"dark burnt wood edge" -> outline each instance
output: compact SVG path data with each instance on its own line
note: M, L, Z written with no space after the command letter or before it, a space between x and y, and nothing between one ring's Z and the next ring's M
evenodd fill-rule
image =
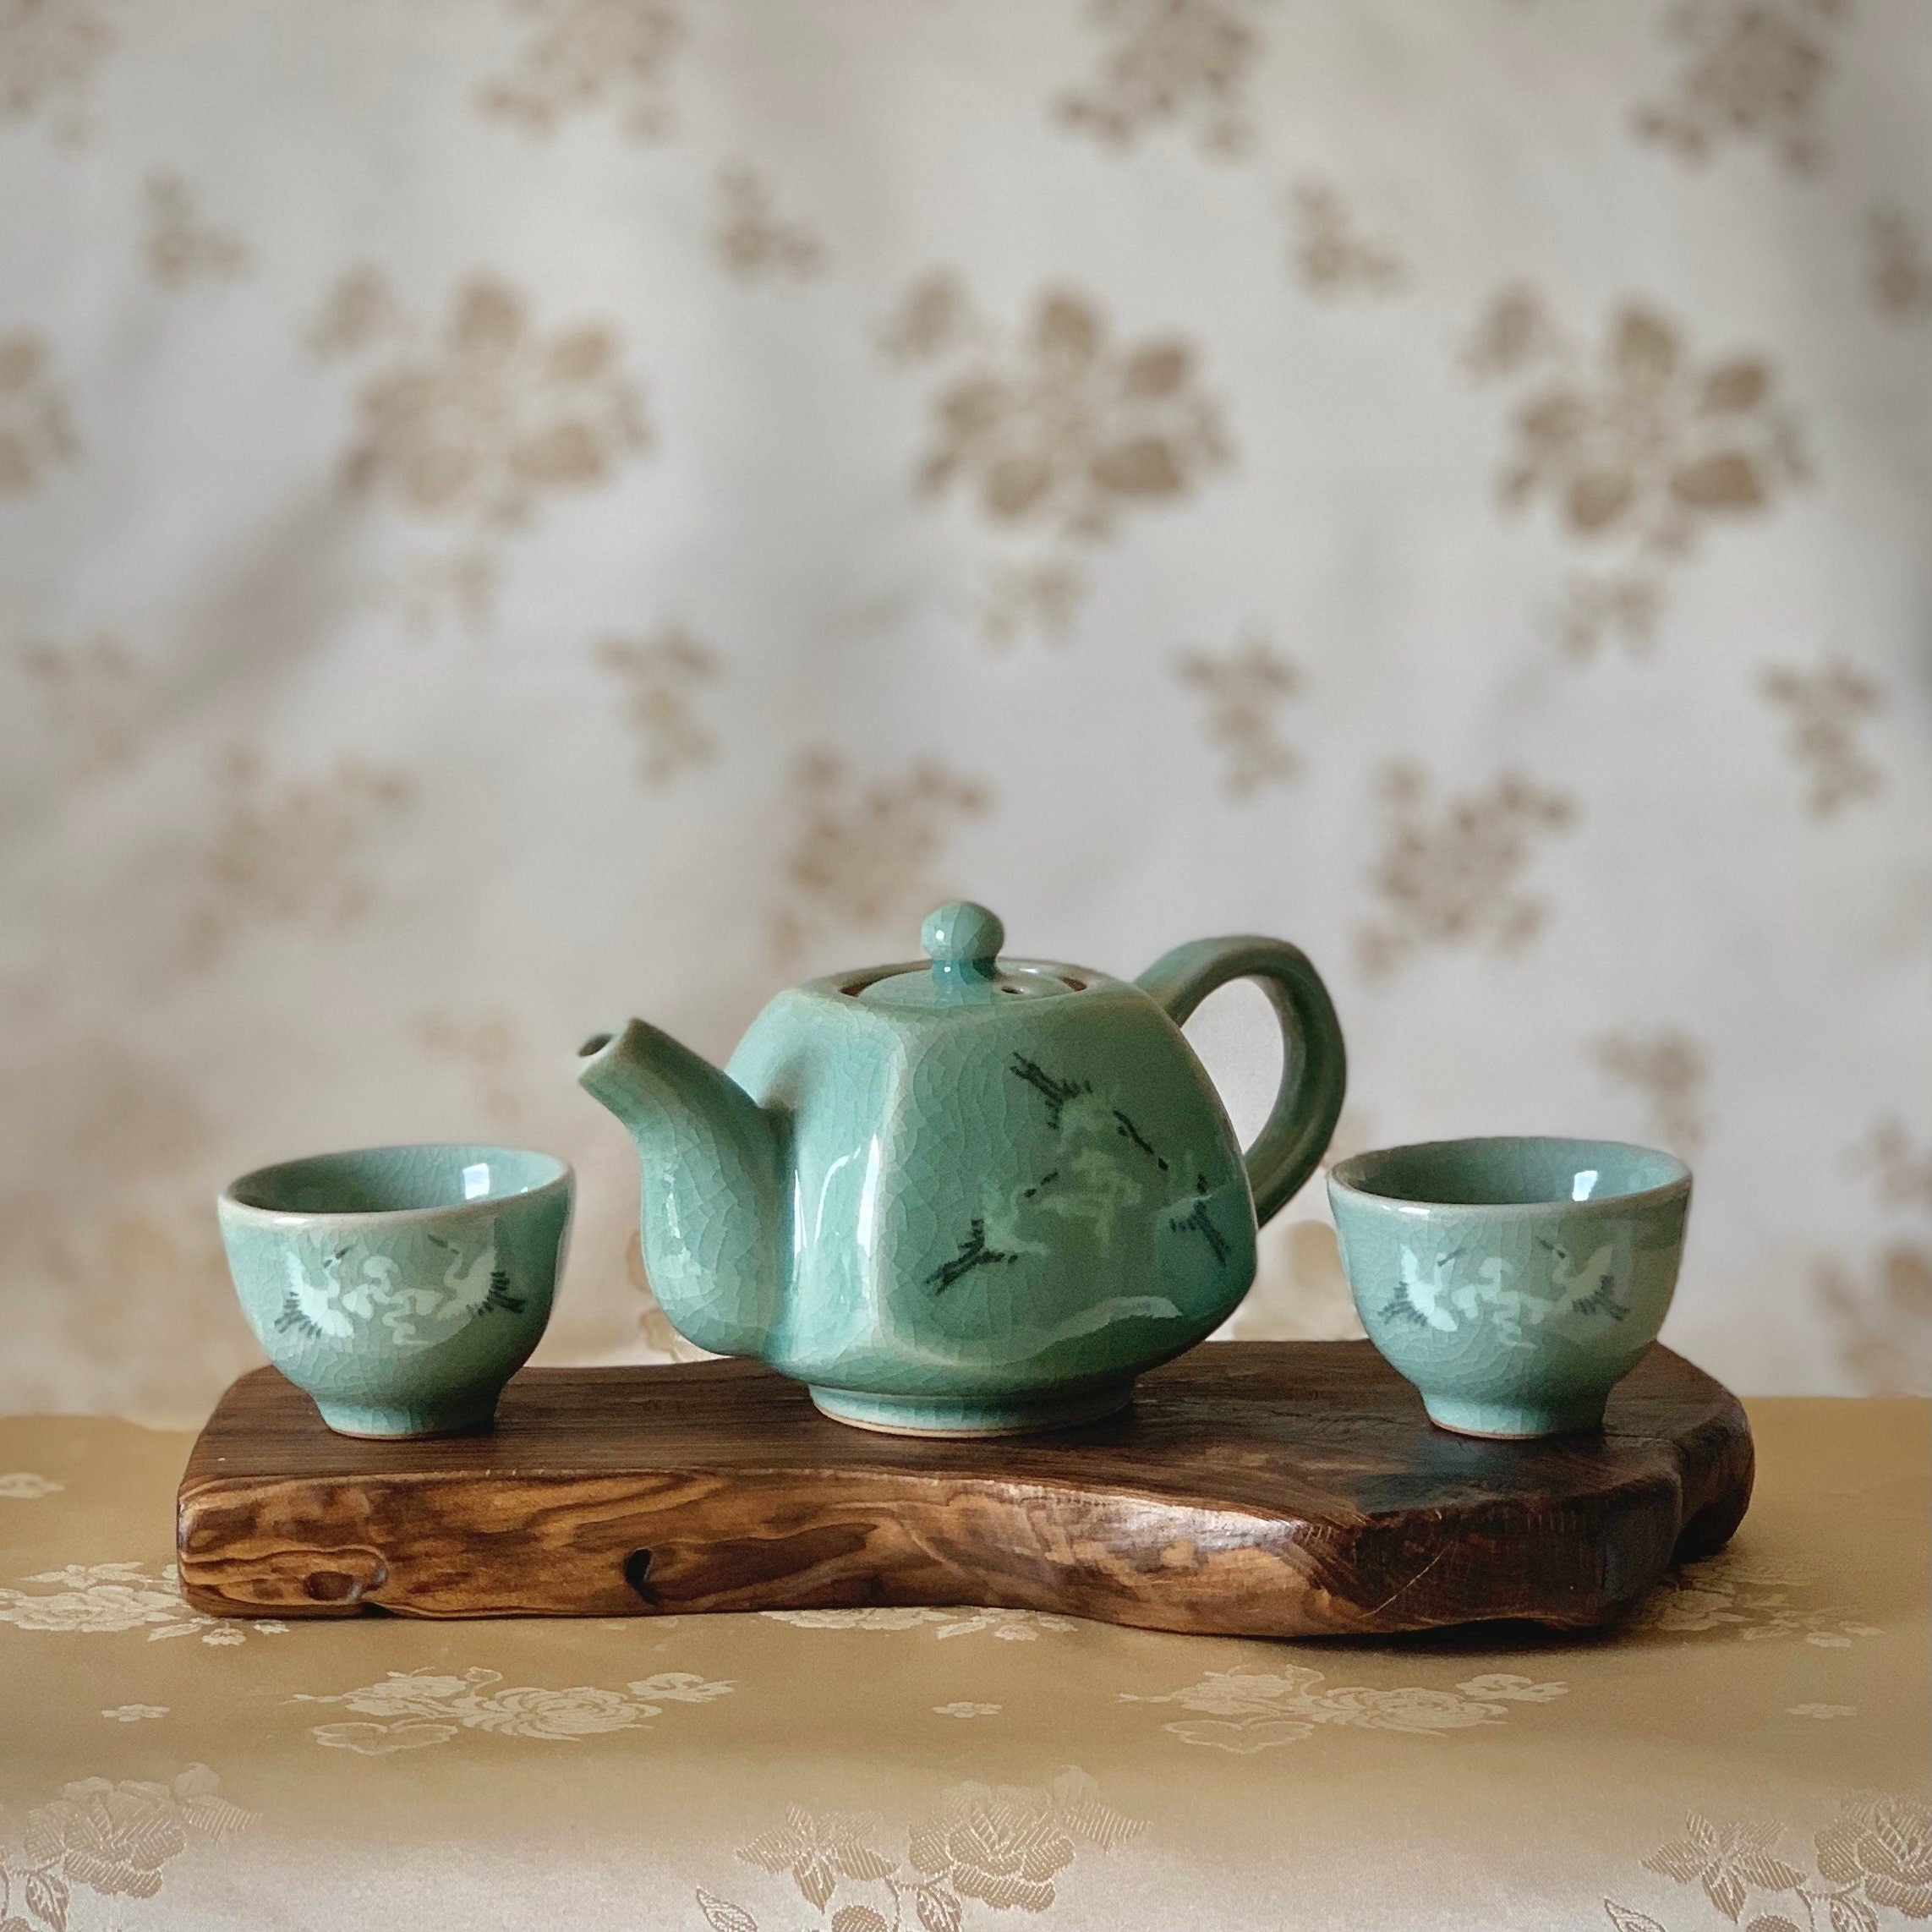
M1426 1604L1405 1607L1398 1629L1415 1632L1485 1621L1530 1621L1555 1628L1586 1629L1613 1623L1653 1585L1667 1563L1683 1560L1688 1538L1715 1537L1694 1546L1695 1554L1720 1546L1741 1519L1749 1499L1749 1441L1741 1441L1746 1480L1727 1486L1720 1468L1691 1487L1681 1454L1675 1483L1661 1467L1607 1488L1589 1498L1600 1534L1629 1535L1637 1520L1667 1508L1670 1519L1655 1544L1667 1556L1625 1595L1582 1594L1563 1609L1533 1601L1527 1584L1488 1598L1475 1612L1431 1614ZM1101 1487L1104 1499L1172 1513L1176 1539L1198 1542L1204 1519L1234 1531L1253 1546L1300 1550L1316 1558L1302 1592L1313 1619L1316 1603L1327 1598L1316 1580L1320 1569L1377 1571L1386 1562L1366 1560L1366 1552L1387 1530L1383 1519L1346 1525L1289 1514L1190 1504L1122 1487ZM533 1613L517 1606L449 1612L382 1600L380 1584L363 1601L265 1604L227 1598L217 1580L227 1564L216 1555L204 1566L189 1547L201 1508L219 1510L227 1497L245 1503L260 1502L265 1485L244 1479L211 1481L182 1502L178 1524L183 1594L195 1608L230 1617L339 1617L369 1612L446 1620ZM1111 1621L1137 1628L1203 1629L1212 1623L1212 1604L1195 1602L1176 1578L1178 1622L1163 1621L1154 1606L1100 1582L1077 1595L1110 1601ZM813 1480L865 1486L888 1508L895 1490L977 1490L1004 1501L999 1484L906 1472L813 1471ZM1371 1636L1393 1634L1377 1619L1428 1573L1426 1560L1372 1606L1343 1611L1318 1634ZM757 1608L758 1585L712 1591L698 1600L681 1596L661 1606L643 1601L629 1614L713 1613ZM1002 1573L988 1593L921 1600L962 1603L1037 1595L1023 1607L1059 1609L1042 1593L1026 1593ZM534 1487L561 1493L622 1480L610 1475L560 1475L528 1479ZM286 1546L308 1553L320 1569L368 1546L295 1542ZM366 1489L369 1479L285 1479L288 1490ZM1468 1521L1508 1514L1507 1499L1483 1499L1457 1512ZM426 1471L375 1478L386 1487L453 1479ZM798 1470L732 1471L754 1486L761 1475L796 1477ZM1067 1493L1092 1492L1092 1486L1069 1485ZM832 1607L849 1605L849 1592L841 1592Z
M1726 1389L1721 1412L1692 1431L1678 1446L1680 1464L1686 1463L1695 1448L1708 1444L1710 1451L1700 1459L1705 1480L1685 1496L1683 1517L1670 1561L1672 1565L1714 1554L1726 1546L1743 1521L1754 1494L1755 1476L1755 1446L1749 1420L1740 1399Z

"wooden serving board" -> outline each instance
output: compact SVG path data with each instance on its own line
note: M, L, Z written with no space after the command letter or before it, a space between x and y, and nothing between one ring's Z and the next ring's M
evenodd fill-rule
M342 1616L369 1608L429 1617L646 1614L891 1605L1019 1606L1174 1631L1277 1637L1393 1633L1500 1617L1580 1628L1614 1620L1677 1558L1715 1551L1741 1521L1752 1490L1753 1444L1740 1404L1711 1377L1659 1346L1613 1393L1603 1433L1510 1445L1435 1430L1415 1394L1365 1342L1208 1344L1142 1378L1134 1406L1113 1419L1042 1436L980 1441L904 1439L859 1431L820 1416L800 1385L748 1361L523 1371L510 1383L490 1436L383 1443L331 1435L309 1399L270 1368L233 1385L196 1443L178 1491L178 1547L183 1592L198 1610L238 1617Z

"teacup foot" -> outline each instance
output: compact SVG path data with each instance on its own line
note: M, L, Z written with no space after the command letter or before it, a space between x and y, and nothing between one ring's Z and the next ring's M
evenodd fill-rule
M493 1427L497 1397L494 1393L484 1403L456 1409L446 1407L423 1409L315 1400L325 1424L336 1434L371 1439L419 1438L486 1433Z
M901 1398L812 1387L811 1398L822 1414L849 1426L888 1434L945 1437L1012 1436L1070 1426L1101 1419L1125 1407L1133 1398L1133 1377L1126 1376L1043 1398Z
M1566 1403L1489 1402L1453 1398L1424 1397L1428 1419L1437 1426L1458 1434L1495 1440L1521 1440L1600 1430L1607 1401L1606 1392Z

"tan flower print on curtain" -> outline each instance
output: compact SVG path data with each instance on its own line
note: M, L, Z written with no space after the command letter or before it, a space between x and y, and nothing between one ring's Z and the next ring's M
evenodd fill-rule
M1002 648L1032 632L1053 641L1066 638L1090 587L1089 573L1075 558L1061 556L995 566L989 576L980 628L987 643Z
M1664 572L1688 555L1710 522L1768 512L1780 494L1805 473L1794 418L1779 398L1775 371L1760 355L1734 353L1705 364L1694 361L1678 323L1641 301L1626 302L1612 317L1594 358L1571 338L1534 290L1516 286L1495 297L1462 359L1477 377L1513 380L1522 390L1511 424L1515 449L1497 481L1500 502L1513 510L1546 499L1568 538L1620 560L1608 575L1578 574L1558 628L1566 649L1587 658L1614 632L1634 650L1649 646L1661 606Z
M475 100L480 112L512 122L534 135L549 135L572 114L610 108L625 134L636 141L653 141L665 137L676 123L670 90L673 60L687 36L678 9L662 0L508 0L509 10L529 22L525 39L511 68L479 84Z
M802 281L822 273L826 263L826 248L816 233L803 222L781 217L775 189L766 178L747 164L721 167L716 178L710 242L714 254L727 271L747 282L775 279Z
M917 474L919 490L937 496L957 486L991 529L1052 545L1034 564L1064 568L1069 545L1090 546L1109 540L1126 512L1181 500L1230 455L1219 406L1199 385L1194 348L1180 337L1160 336L1116 345L1100 306L1080 292L1050 288L1037 298L1028 326L1008 338L978 315L957 277L941 271L910 290L881 339L888 353L901 361L945 361L954 365L931 394L928 446Z
M1932 1210L1932 1142L1919 1149L1905 1124L1895 1116L1880 1120L1847 1162L1850 1170L1870 1179L1878 1203L1888 1208L1916 1207Z
M401 770L345 755L316 777L271 779L259 752L236 749L219 766L217 822L202 866L202 897L194 913L189 947L196 964L207 965L245 928L256 923L337 929L353 923L369 906L377 889L365 863L390 821L414 799L414 782Z
M1075 291L1049 291L1037 300L1030 326L1004 354L988 355L937 391L933 402L933 436L918 477L922 490L938 494L956 482L975 495L981 514L995 522L1038 524L1082 542L1104 539L1128 507L1185 494L1202 471L1227 459L1219 410L1195 385L1194 351L1182 340L1163 337L1116 349L1097 305Z
M1932 265L1924 238L1899 208L1882 204L1869 210L1866 223L1872 298L1880 314L1891 321L1907 325L1920 322L1932 314Z
M1533 939L1548 917L1546 903L1523 888L1539 839L1572 824L1578 811L1574 800L1508 772L1485 791L1447 801L1431 818L1427 807L1428 780L1418 766L1399 762L1385 769L1382 787L1391 828L1370 884L1383 910L1358 930L1358 955L1371 978L1388 975L1420 949L1483 944L1498 955L1518 952Z
M622 716L638 744L638 774L646 789L661 790L686 769L713 761L720 750L716 736L698 714L696 700L702 687L717 681L721 671L717 654L677 624L667 624L643 639L606 638L596 646L595 660L615 678L622 692Z
M40 1125L51 1172L67 1177L63 1191L50 1189L45 1215L12 1228L17 1256L45 1287L51 1354L84 1366L103 1407L135 1420L153 1420L205 1414L227 1382L263 1360L236 1303L211 1207L206 1160L212 1131L189 1075L145 1057L104 1025L60 1056L61 1102L47 1108ZM135 960L135 969L156 983L183 962L161 954ZM28 1382L27 1406L52 1405ZM102 1192L101 1175L112 1176L112 1190Z
M40 695L46 724L58 750L63 774L74 783L85 783L128 763L135 753L144 715L151 698L150 673L118 637L105 632L73 644L30 643L21 650L22 663Z
M462 1069L468 1075L471 1101L492 1130L507 1135L521 1130L528 1110L526 1097L534 1085L546 1078L549 1069L532 1065L533 1056L521 1022L506 1010L492 1008L469 1014L438 1010L418 1015L413 1028L416 1040L432 1057Z
M1256 635L1223 655L1194 650L1182 654L1178 665L1179 676L1206 698L1206 736L1225 754L1224 789L1236 799L1245 800L1267 785L1288 783L1300 773L1300 758L1280 736L1276 713L1298 694L1302 677L1298 666Z
M146 234L144 251L151 276L162 287L177 292L200 282L216 282L234 279L245 272L251 259L247 246L236 234L205 221L186 183L176 174L162 172L151 175L145 184Z
M1059 95L1054 109L1062 124L1118 148L1129 147L1152 128L1174 122L1190 130L1203 153L1223 160L1243 156L1255 145L1255 130L1245 100L1245 86L1262 46L1256 21L1263 0L1089 0L1088 14L1094 28L1108 43L1093 79Z
M1676 323L1638 303L1622 309L1604 339L1595 380L1574 368L1531 392L1515 415L1517 458L1499 482L1502 501L1514 508L1541 495L1552 501L1568 534L1587 541L1621 541L1656 566L1687 553L1709 519L1764 511L1779 490L1803 474L1794 423L1774 399L1775 378L1765 362L1746 354L1697 368L1688 361ZM1565 639L1574 650L1587 651L1593 640L1579 627Z
M1295 1340L1364 1338L1366 1335L1354 1302L1332 1224L1312 1218L1287 1220L1285 1217L1262 1233L1262 1242L1268 1258L1255 1284L1229 1321L1229 1332L1234 1339Z
M1845 1163L1866 1180L1875 1215L1876 1252L1862 1263L1839 1257L1817 1262L1811 1272L1814 1299L1827 1322L1839 1362L1856 1387L1872 1393L1924 1393L1932 1387L1932 1141L1919 1148L1904 1123L1895 1118L1882 1119Z
M497 570L496 548L505 534L528 522L545 497L604 484L624 459L650 446L651 431L640 390L621 366L618 334L603 323L581 321L546 335L536 326L523 293L495 276L477 275L455 290L441 328L431 333L407 315L379 272L364 266L342 276L309 331L310 344L325 358L364 353L380 344L391 345L388 359L363 382L355 398L358 427L343 470L352 490L387 495L411 516L462 527L468 547L417 573L416 614L433 617L444 599L473 623L486 618Z
M211 1145L210 1125L196 1096L200 1091L192 1070L156 1063L105 1026L63 1057L66 1132L56 1136L51 1116L43 1125L50 1148L62 1162L80 1171L85 1193L93 1194L88 1175L96 1163L123 1179L173 1176L196 1166Z
M1819 125L1821 97L1834 62L1833 36L1850 18L1849 0L1678 0L1666 14L1666 34L1684 49L1684 63L1667 97L1639 108L1634 118L1638 133L1694 162L1705 162L1726 141L1761 141L1795 172L1812 172L1824 158Z
M0 336L0 496L25 493L38 484L54 465L74 458L79 449L66 398L52 378L50 353L45 342L36 335L24 332Z
M116 1413L135 1417L179 1413L184 1406L210 1408L230 1380L262 1364L263 1355L240 1314L206 1194L200 1187L189 1192L150 1172L156 1202L71 1222L48 1242L43 1261L46 1278L59 1300L61 1333L72 1355L89 1363L95 1386Z
M1340 190L1332 183L1311 178L1295 183L1285 200L1292 233L1288 260L1296 280L1310 294L1331 298L1349 296L1385 297L1400 291L1407 278L1403 263L1389 248L1357 231L1354 216Z
M842 756L821 747L804 753L795 768L784 821L796 829L783 862L783 900L773 922L779 955L791 959L824 936L865 933L900 941L907 950L926 911L950 895L938 869L947 837L958 822L982 814L991 804L990 792L980 781L955 773L935 759L919 759L901 776L865 782L854 778Z
M0 0L0 119L32 120L43 116L56 140L72 146L84 143L90 131L91 90L99 68L113 47L117 34L101 11L81 0Z
M1833 1326L1839 1361L1861 1389L1873 1394L1923 1394L1932 1383L1932 1245L1899 1243L1883 1250L1869 1266L1863 1280L1839 1263L1820 1263L1814 1277L1818 1301Z
M305 333L306 346L320 360L359 353L386 338L401 337L410 326L384 273L371 265L364 264L345 271L333 285Z
M1875 681L1845 662L1833 659L1809 672L1781 666L1766 670L1760 683L1764 695L1788 720L1787 749L1806 777L1805 807L1816 818L1831 818L1855 801L1876 796L1883 788L1883 774L1864 757L1857 737L1862 722L1884 710L1885 695Z
M1227 1330L1235 1339L1361 1339L1365 1334L1342 1262L1334 1227L1303 1209L1283 1213L1260 1233L1262 1262L1254 1286L1229 1321ZM1344 1108L1315 1174L1300 1198L1304 1203L1324 1199L1324 1178L1333 1165L1376 1144L1379 1137L1370 1118L1352 1103Z
M1679 1029L1666 1027L1651 1033L1622 1032L1605 1035L1590 1043L1590 1054L1596 1066L1612 1081L1638 1094L1647 1104L1650 1130L1667 1147L1684 1156L1698 1151L1706 1132L1704 1097L1709 1074L1707 1055L1695 1040Z

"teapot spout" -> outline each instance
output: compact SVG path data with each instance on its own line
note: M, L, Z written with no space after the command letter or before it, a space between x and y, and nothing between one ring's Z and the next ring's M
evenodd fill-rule
M783 1295L786 1215L784 1131L730 1076L659 1029L633 1018L620 1033L596 1035L580 1049L578 1080L631 1133L641 1165L640 1223L643 1258L654 1291L668 1320L693 1344L716 1355L761 1355L769 1344Z

